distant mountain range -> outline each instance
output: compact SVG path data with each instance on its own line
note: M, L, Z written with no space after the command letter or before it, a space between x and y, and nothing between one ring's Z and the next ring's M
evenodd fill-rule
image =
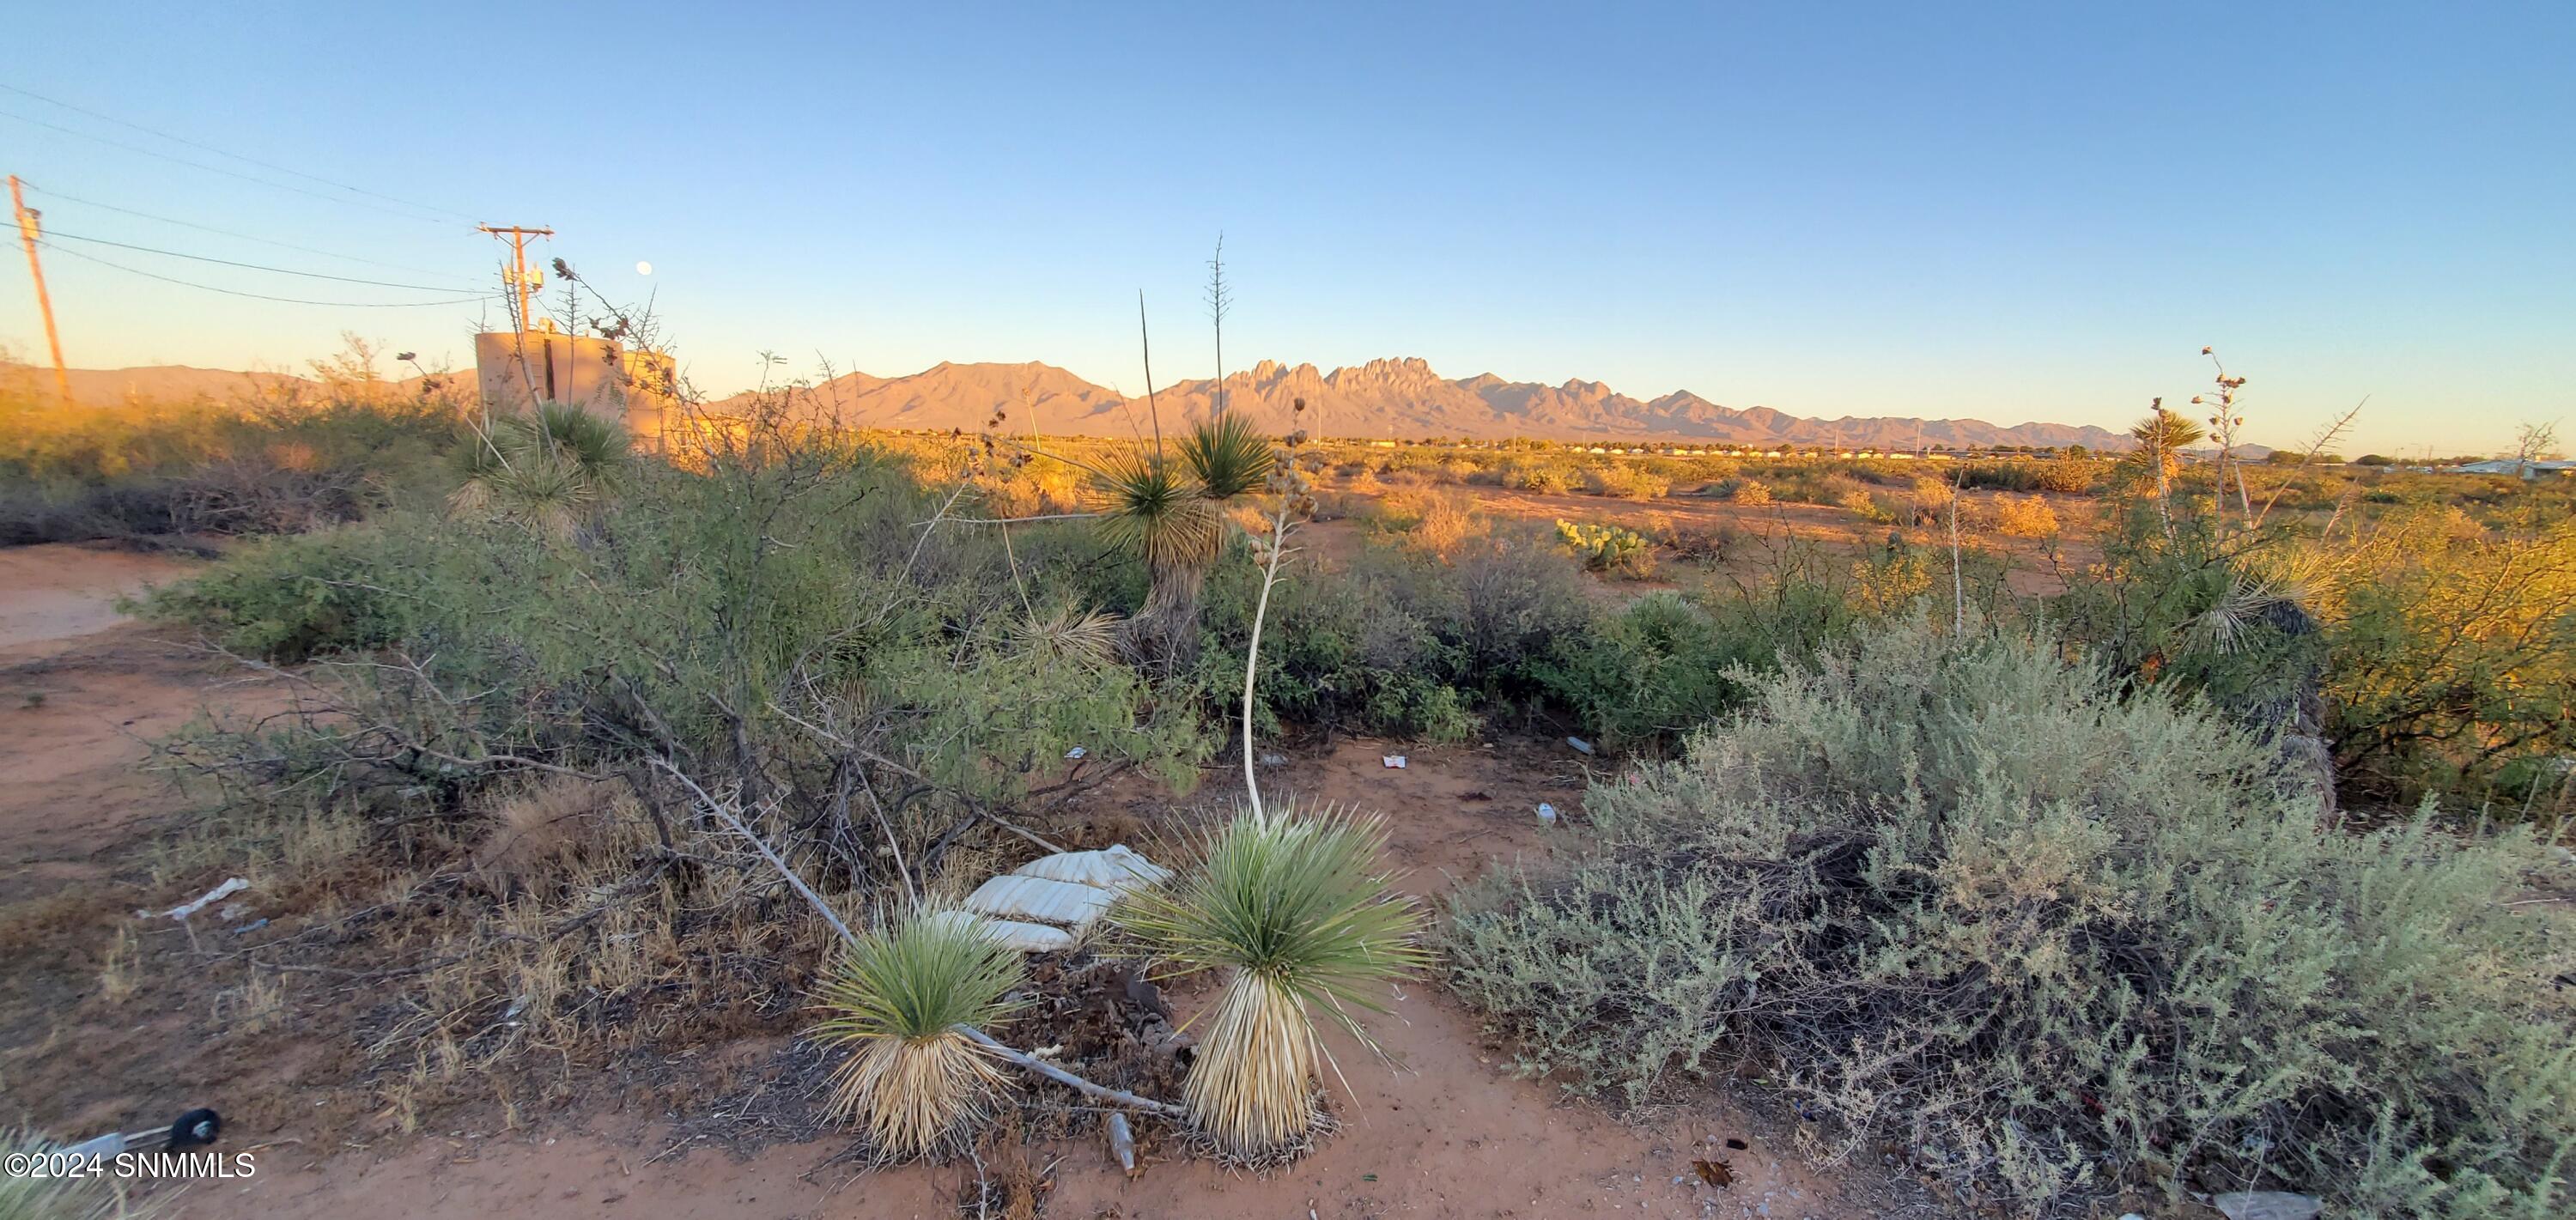
M1397 438L1661 439L1756 445L1791 444L1898 450L1944 445L1954 448L2083 445L2097 449L2125 449L2127 437L2099 427L2032 422L2003 426L1982 421L1879 417L1821 420L1796 417L1766 407L1728 408L1684 390L1642 401L1597 382L1572 380L1559 385L1506 381L1489 373L1463 379L1443 378L1421 359L1403 357L1321 372L1312 363L1289 366L1266 360L1222 380L1225 403L1275 428L1287 428L1294 399L1307 400L1307 428L1324 436ZM976 430L1001 409L1006 432L1138 436L1152 427L1146 402L1085 381L1062 368L1032 362L1020 364L941 364L918 374L887 379L853 372L814 388L814 402L845 422L873 427ZM1154 398L1167 425L1213 411L1220 385L1211 378L1158 387ZM715 409L741 405L745 395L715 404Z
M1683 390L1642 401L1595 381L1570 380L1559 385L1506 381L1491 374L1445 379L1421 359L1401 357L1331 370L1266 361L1226 377L1221 388L1228 408L1246 410L1267 427L1288 428L1293 399L1306 399L1308 430L1336 437L1592 440L1665 440L1748 445L1817 445L1885 450L2076 445L2113 450L2129 447L2127 437L2099 427L2033 422L2004 426L1979 420L1896 417L1802 418L1764 407L1731 408ZM805 402L851 426L975 431L1001 410L1005 432L1124 437L1146 434L1153 426L1146 402L1086 381L1058 366L1033 363L940 364L917 374L888 378L850 372L817 387ZM104 404L142 397L235 396L302 380L286 374L157 367L72 371L75 400ZM1155 400L1167 425L1204 416L1215 407L1220 383L1200 378L1157 388ZM41 388L50 374L22 365L0 370L10 381ZM718 412L742 405L748 394L711 404Z

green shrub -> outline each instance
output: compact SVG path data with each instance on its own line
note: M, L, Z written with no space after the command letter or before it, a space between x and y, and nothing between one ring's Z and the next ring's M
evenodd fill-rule
M1494 875L1452 899L1445 924L1451 985L1521 1041L1521 1066L1642 1103L1692 1079L1758 1074L1816 1119L1832 1153L1894 1139L1961 1193L2031 1216L2075 1209L2126 1184L2304 1190L2353 1215L2471 1217L2564 1215L2576 1131L2576 999L2560 981L2576 961L2564 912L2509 904L2541 857L2526 836L2455 842L2417 821L2367 835L2317 824L2318 793L2282 779L2270 748L2207 710L2150 691L2123 697L2110 672L2045 640L1949 636L1906 621L1749 682L1748 710L1691 741L1685 758L1596 785L1587 803L1593 830L1548 870Z

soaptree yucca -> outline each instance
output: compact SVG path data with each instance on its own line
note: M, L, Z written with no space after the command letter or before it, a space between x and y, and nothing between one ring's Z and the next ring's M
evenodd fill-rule
M1194 660L1198 607L1207 572L1220 552L1223 521L1201 482L1185 465L1156 448L1140 448L1112 456L1095 470L1093 494L1105 538L1142 558L1150 578L1144 607L1128 621L1130 647L1141 659L1178 672Z
M857 1050L836 1073L832 1113L861 1120L880 1152L899 1157L926 1155L946 1149L985 1111L986 1100L1005 1080L986 1050L958 1027L984 1028L1018 1006L1008 995L1023 978L1019 954L995 942L979 922L955 912L914 911L889 931L881 927L853 940L816 997L826 1016L811 1032L818 1041Z
M1224 502L1262 489L1277 461L1272 442L1260 434L1240 411L1221 415L1193 424L1177 444L1184 468L1198 481L1204 497Z
M1166 884L1125 897L1111 918L1146 951L1184 971L1219 970L1228 976L1205 1027L1182 1095L1197 1127L1233 1156L1258 1159L1295 1143L1316 1125L1314 1094L1321 1066L1331 1061L1318 1040L1317 1010L1373 1052L1377 1048L1352 1011L1385 1012L1378 993L1392 978L1421 964L1418 910L1409 899L1387 897L1380 861L1387 839L1382 821L1329 808L1309 815L1283 805L1265 814L1247 809L1207 838L1203 863Z
M578 527L629 454L629 440L620 425L571 404L544 403L530 413L496 420L456 451L456 468L463 481L450 500L458 511L492 513L550 537L568 538Z

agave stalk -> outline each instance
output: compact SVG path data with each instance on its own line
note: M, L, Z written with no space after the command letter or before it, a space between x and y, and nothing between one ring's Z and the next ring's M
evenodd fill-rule
M989 1112L989 1098L1006 1083L993 1054L969 1032L1008 1015L1018 1004L1008 996L1023 978L1019 955L995 942L980 922L956 912L916 909L890 930L881 927L854 938L816 997L825 1016L810 1033L821 1043L855 1047L856 1053L836 1072L830 1110L837 1117L859 1119L880 1151L899 1157L927 1156L952 1146Z
M1183 1104L1195 1125L1231 1155L1251 1160L1274 1155L1304 1137L1320 1121L1314 1098L1323 1066L1337 1066L1318 1037L1318 1016L1336 1025L1371 1052L1383 1054L1354 1012L1387 1012L1379 992L1396 977L1422 965L1419 909L1408 899L1387 897L1380 861L1387 840L1383 821L1330 808L1309 815L1284 804L1266 815L1242 811L1204 843L1204 863L1165 886L1130 894L1111 914L1118 927L1182 971L1221 970L1227 978L1184 1086Z

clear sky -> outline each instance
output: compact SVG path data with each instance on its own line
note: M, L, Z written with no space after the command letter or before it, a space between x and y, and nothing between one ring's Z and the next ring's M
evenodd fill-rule
M2252 439L2285 445L2367 394L2354 451L2494 450L2521 420L2576 420L2576 4L1557 5L721 5L21 4L0 36L0 83L205 145L193 148L21 94L0 91L0 169L23 175L56 232L403 285L490 284L498 246L467 220L555 226L551 246L614 297L655 299L694 381L720 392L750 383L762 351L890 376L948 360L1042 360L1136 392L1135 293L1153 307L1161 379L1210 371L1199 279L1220 230L1237 292L1228 362L1422 356L1447 376L1601 380L1640 398L1686 387L1718 402L1820 416L1898 414L2124 425L2155 395L2186 399L2206 381L2205 342L2247 375ZM49 254L48 270L72 365L292 366L336 348L343 329L465 364L477 308L327 308L216 295ZM331 302L424 300L439 293L284 276L66 240L60 246L197 283ZM43 336L15 253L0 289L0 346L41 360ZM355 263L100 209L75 198L376 262Z

